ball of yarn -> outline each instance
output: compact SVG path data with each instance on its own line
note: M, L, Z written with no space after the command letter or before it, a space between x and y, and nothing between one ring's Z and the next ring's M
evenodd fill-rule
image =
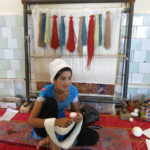
M77 113L76 112L72 112L69 114L70 118L72 118L76 117Z
M138 117L138 113L134 112L131 112L131 116L136 117Z
M129 120L131 122L133 122L133 118L130 117Z
M139 111L138 107L137 109L136 107L134 110L135 113L138 113Z
M133 135L137 137L140 137L143 133L142 129L139 127L134 127L132 130Z

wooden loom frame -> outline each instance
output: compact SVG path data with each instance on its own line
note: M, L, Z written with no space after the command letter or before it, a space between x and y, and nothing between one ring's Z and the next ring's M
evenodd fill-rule
M31 12L32 11L28 10L28 5L39 4L64 4L87 3L129 3L129 7L126 11L127 14L128 12L128 26L127 39L125 48L126 54L126 58L128 58L129 59L125 59L125 71L123 87L123 98L127 98L128 81L129 75L129 67L130 51L131 45L132 27L133 18L134 6L134 0L22 0L23 7L24 11L23 13L24 17L24 37L25 55L25 70L26 76L25 74L26 86L26 94L27 100L30 98L35 98L35 96L30 94L29 89L30 86L29 69L28 49L28 14L31 14ZM97 97L96 99L98 99Z

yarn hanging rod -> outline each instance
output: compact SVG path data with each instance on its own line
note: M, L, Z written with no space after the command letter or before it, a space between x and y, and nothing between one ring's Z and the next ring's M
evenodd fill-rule
M24 12L28 14L32 14L32 12L33 14L32 9L27 9L29 10L24 10ZM129 8L124 8L121 12L121 13L125 13L129 12ZM108 9L115 8L120 8L120 6L118 7L103 7L103 9L107 9L110 8ZM75 8L71 8L72 11L73 9L76 10L81 10L82 9L83 12L83 8ZM89 7L90 8L86 7L86 9L93 9ZM70 9L64 8L63 10L67 9L68 10ZM28 38L27 36L26 38Z
M51 58L62 57L60 54L55 54L57 55L31 55L28 57L33 58ZM129 59L124 55L96 55L93 57L107 58L125 58L127 60ZM78 56L80 55L63 55L63 58L65 57L68 58L71 56L72 57L77 57L82 58ZM83 55L83 57L87 57L87 55Z
M37 79L32 79L29 81L34 82L49 82L51 81L44 79L46 80L41 79L43 80ZM116 75L118 76L114 76L114 78L120 78L122 76ZM92 82L92 83L89 84L94 84L95 83L95 84L100 82ZM77 83L84 83L80 81L80 82ZM36 72L32 72L30 73L34 73ZM87 81L87 83L88 83L88 82ZM114 85L114 84L113 83L113 85Z

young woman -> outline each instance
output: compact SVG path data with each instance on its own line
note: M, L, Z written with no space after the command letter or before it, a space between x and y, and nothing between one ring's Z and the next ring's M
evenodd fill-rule
M60 148L56 145L55 145L47 134L45 129L44 126L44 122L46 118L57 118L55 122L55 126L63 127L67 127L74 121L78 124L82 119L81 115L78 112L78 91L76 87L71 84L72 80L72 71L68 64L64 61L60 59L56 59L49 64L49 68L51 80L51 84L46 85L40 92L35 103L30 116L29 119L29 125L33 127L32 133L32 137L36 139L40 140L37 146L37 150L38 149L43 145L49 143L50 143L50 149L53 150L59 150ZM77 112L77 116L72 119L66 118L65 113L65 109L69 108L71 106L73 110ZM57 138L61 141L64 137L65 136L58 135L57 133Z

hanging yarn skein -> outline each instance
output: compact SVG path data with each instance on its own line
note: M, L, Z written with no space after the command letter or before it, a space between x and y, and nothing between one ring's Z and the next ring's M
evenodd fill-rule
M66 31L64 19L65 16L61 16L60 30L59 37L59 41L61 49L62 49L65 44L65 42L66 34L65 36Z
M39 17L39 29L38 42L38 46L42 48L44 47L44 44L42 40L42 33L43 29L42 31L43 23L43 19L42 12L40 12Z
M85 17L84 15L82 22L82 45L85 46L87 45L87 33L86 22Z
M59 46L59 41L58 37L57 24L57 19L56 21L57 17L55 14L53 17L53 25L52 34L51 45L51 49L52 47L55 51Z
M74 17L70 16L69 25L69 31L67 44L67 48L69 51L70 52L74 52L75 50L75 36L73 24L73 18Z
M48 22L50 22L49 18L49 14L46 14L46 20L45 33L44 43L47 44L51 43L50 42L50 23Z
M99 15L97 15L99 14L95 15L95 22L94 35L94 39L95 47L96 49L99 45Z
M83 54L82 43L82 24L83 18L82 17L78 18L80 19L79 22L79 29L78 42L77 50L79 54L80 58Z
M87 43L88 57L87 68L90 69L91 62L94 54L94 15L92 15L91 14L89 23L88 38Z
M45 33L46 21L46 13L43 13L42 16L43 16L42 29L42 41L44 45L44 48L46 46L44 41L45 37Z
M110 15L110 11L108 11L106 12L107 18L106 16L105 26L104 39L104 46L107 50L108 49L111 47L111 26Z
M103 45L102 44L102 14L99 14L99 46Z

